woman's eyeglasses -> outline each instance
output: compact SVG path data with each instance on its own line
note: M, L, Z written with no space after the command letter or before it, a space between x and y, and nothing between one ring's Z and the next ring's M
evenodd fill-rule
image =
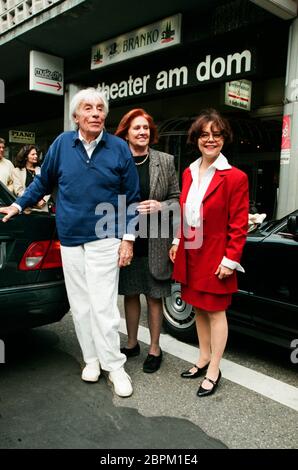
M199 135L199 139L205 142L206 142L211 139L211 135L212 137L212 139L216 141L220 140L223 136L221 132L217 132L211 133L207 132L203 132Z

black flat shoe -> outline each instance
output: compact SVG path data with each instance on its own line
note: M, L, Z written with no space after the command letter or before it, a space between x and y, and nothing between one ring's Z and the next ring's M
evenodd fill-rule
M209 364L208 362L206 365L201 368L200 368L196 365L195 365L191 368L195 368L196 370L196 372L192 373L190 369L181 373L181 377L184 378L188 378L192 379L200 377L204 371L205 372L208 368Z
M155 356L150 354L148 354L143 364L143 372L148 373L153 373L157 371L160 367L162 360L162 350L160 350L160 354L159 356Z
M136 356L140 355L140 346L138 342L133 348L128 348L124 347L120 349L121 353L125 354L127 358Z
M221 378L221 372L219 369L219 374L217 380L215 381L207 377L208 376L204 377L204 380L206 380L213 384L213 387L210 389L204 389L201 385L199 388L197 392L197 396L200 397L208 396L213 394L216 390L218 386L218 384Z

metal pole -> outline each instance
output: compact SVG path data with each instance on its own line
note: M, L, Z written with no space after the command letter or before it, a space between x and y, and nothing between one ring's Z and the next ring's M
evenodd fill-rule
M298 208L298 17L293 22L290 28L288 49L287 70L286 75L284 109L283 132L280 165L279 191L278 195L277 216L279 218Z
M74 84L68 84L65 86L64 105L64 131L68 131L73 129L72 121L71 120L69 114L69 106L71 101L73 97L80 89L80 87Z

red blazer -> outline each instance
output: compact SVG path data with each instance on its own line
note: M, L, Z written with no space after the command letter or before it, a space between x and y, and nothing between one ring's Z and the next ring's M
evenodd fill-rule
M188 275L187 250L193 248L186 248L187 236L181 228L181 235L174 266L173 277L176 281L187 285L195 290L218 294L225 294L237 292L237 279L235 269L233 274L227 278L221 280L214 274L224 255L232 261L239 262L246 239L248 224L249 200L247 175L235 167L224 170L216 170L203 199L202 206L203 210L202 243L201 247L194 249L196 261L192 269L196 271L192 273L192 282L188 283ZM182 189L180 198L181 214L181 220L184 220L184 206L192 181L191 171L188 167L184 172L182 182Z

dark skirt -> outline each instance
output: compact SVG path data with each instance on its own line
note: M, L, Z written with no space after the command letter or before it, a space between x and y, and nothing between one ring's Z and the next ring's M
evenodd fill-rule
M182 284L181 287L181 296L184 301L192 305L197 308L211 312L225 311L231 303L232 298L232 294L216 294L204 292L196 291L191 288L187 286Z
M171 280L163 280L161 281L154 278L151 274L149 270L148 257L134 257L130 265L120 269L119 284L119 295L133 295L144 294L156 299L169 296L171 295Z

